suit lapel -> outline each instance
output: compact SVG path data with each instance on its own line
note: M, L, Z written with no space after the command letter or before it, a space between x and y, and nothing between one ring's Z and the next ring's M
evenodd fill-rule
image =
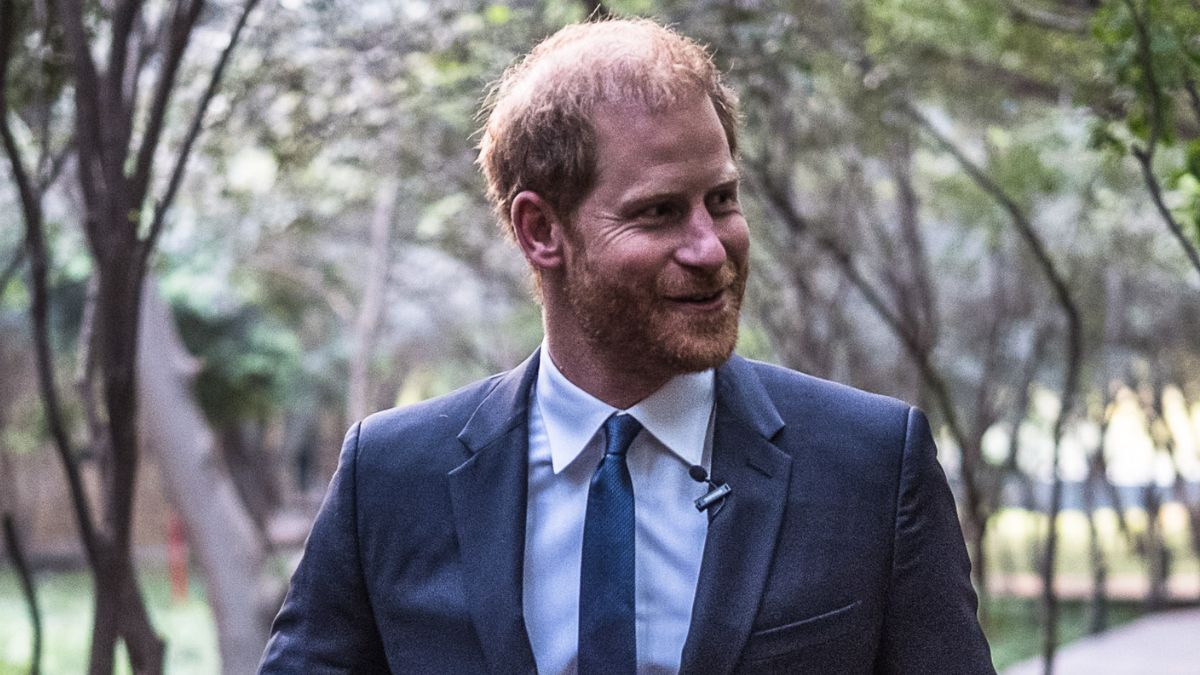
M712 472L714 480L727 482L734 490L719 511L711 516L689 631L682 655L681 673L731 673L751 630L770 567L786 501L792 459L769 441L783 426L783 422L749 362L735 356L717 371L716 419L713 443Z
M472 455L467 461L449 473L450 493L464 570L466 591L472 607L472 617L481 645L492 671L498 673L532 673L536 668L523 617L522 591L527 490L528 440L527 422L529 392L537 371L538 354L536 351L523 365L504 375L479 406L458 437Z

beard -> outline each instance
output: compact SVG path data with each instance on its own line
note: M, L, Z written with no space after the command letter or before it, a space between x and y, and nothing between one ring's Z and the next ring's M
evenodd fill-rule
M672 375L700 371L719 366L729 358L737 342L740 309L749 266L743 261L739 265L730 259L714 273L689 273L686 277L669 279L664 274L649 282L625 278L602 269L585 254L569 267L564 286L565 298L586 338L599 350L610 355L633 371L660 372ZM710 295L726 289L725 304L717 310L697 311L667 298L672 297Z

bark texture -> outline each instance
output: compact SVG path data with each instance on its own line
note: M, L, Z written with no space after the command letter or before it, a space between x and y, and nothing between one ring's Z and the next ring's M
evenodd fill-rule
M143 297L141 344L138 352L141 425L147 449L155 455L169 499L184 521L190 546L194 550L205 579L207 593L217 625L222 673L254 673L266 642L274 595L264 572L268 550L217 453L216 440L190 389L196 369L194 359L183 346L169 308L150 280Z

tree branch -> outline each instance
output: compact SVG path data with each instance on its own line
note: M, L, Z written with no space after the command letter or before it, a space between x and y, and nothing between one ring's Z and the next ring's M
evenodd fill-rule
M1019 70L1010 69L995 63L990 63L969 55L950 54L940 48L929 45L923 45L917 49L916 57L936 61L931 68L959 68L969 77L994 83L1015 94L1057 104L1062 99L1064 88L1054 83L1039 79Z
M898 187L899 222L908 256L912 263L912 278L920 315L915 328L920 331L923 344L934 345L938 340L939 325L929 259L923 241L919 224L919 204L912 178L912 145L910 136L906 133L889 155L888 162Z
M1138 11L1133 0L1124 0L1133 19L1137 38L1138 55L1142 65L1142 71L1147 83L1151 101L1151 132L1147 144L1146 153L1152 157L1156 150L1156 146L1162 135L1164 122L1164 112L1151 49L1151 39L1149 35L1145 20Z
M35 193L26 173L8 124L7 69L12 42L12 32L15 21L12 0L0 0L0 131L19 189L26 229L25 252L29 262L30 307L40 392L43 402L47 425L65 471L81 539L90 564L97 560L97 537L76 457L66 431L54 375L53 357L49 342L47 274L47 254L43 234L43 215L39 195Z
M43 628L33 579L13 517L10 513L4 512L2 516L3 533L8 553L21 584L22 592L29 612L33 635L30 675L38 675L41 671L43 634Z
M1067 360L1061 397L1061 409L1054 425L1053 434L1054 448L1052 462L1053 481L1049 514L1050 523L1042 571L1045 632L1043 655L1049 669L1057 644L1057 599L1053 584L1057 539L1056 518L1061 507L1062 483L1058 470L1061 442L1067 418L1071 415L1077 390L1083 346L1082 323L1078 308L1065 281L1025 213L1006 192L910 104L904 100L899 107L935 140L937 144L952 156L978 187L994 199L1009 215L1020 236L1034 257L1050 285L1067 321L1066 349Z
M96 311L97 307L99 279L97 274L92 274L88 281L79 331L77 367L75 386L84 410L88 431L87 443L93 456L100 458L105 463L111 461L110 445L104 422L100 415L96 395L95 375L96 371Z
M41 217L40 199L26 169L20 148L17 144L8 121L9 106L8 99L8 67L11 56L15 25L17 20L13 0L0 0L0 136L10 163L14 180L17 185L19 198L23 212L27 220L32 217L40 223Z
M1168 208L1162 194L1161 185L1153 171L1153 161L1157 146L1163 132L1164 118L1163 104L1156 76L1146 19L1139 13L1133 0L1124 0L1134 20L1137 37L1138 52L1150 96L1151 110L1151 131L1145 147L1132 146L1131 151L1139 163L1143 178L1161 219L1184 250L1193 267L1200 273L1200 253ZM1199 120L1200 118L1200 99L1197 95L1194 83L1189 81L1186 85Z
M99 89L99 77L90 51L84 26L82 0L58 0L59 14L75 77L75 106L80 182L86 203L97 209L101 202L101 194L97 193L98 188L107 192L117 187L110 184L105 169L105 146L100 129L102 119ZM84 225L93 249L105 255L108 248L106 240L97 229L97 224L93 219L85 218Z
M1188 237L1165 203L1160 184L1152 169L1153 156L1151 151L1135 147L1131 150L1139 164L1144 181L1151 195L1152 200L1163 222L1181 246L1195 270L1200 274L1200 254L1197 250L1196 246Z
M172 171L165 193L156 203L150 228L142 247L139 264L141 269L145 269L149 256L162 229L166 211L170 208L181 182L191 150L201 130L204 116L211 101L219 87L225 68L232 53L238 42L250 14L260 0L247 0L230 36L229 40L213 69L207 86L198 104Z
M1198 92L1196 81L1189 78L1183 86L1188 94L1191 109L1199 124L1200 122L1200 92Z
M147 193L154 157L165 121L166 110L174 89L175 81L184 52L190 40L192 29L203 6L203 0L177 0L171 19L166 51L155 88L152 102L147 115L146 126L137 155L130 193L135 201L134 207L140 211L141 203Z
M1015 0L1007 0L1006 4L1010 15L1015 21L1049 30L1077 35L1085 35L1088 28L1088 20L1082 17L1065 15L1033 7L1025 6Z
M65 165L67 160L75 149L74 137L73 135L60 150L48 159L40 172L39 183L38 190L43 192L50 187L57 179Z
M1074 317L1072 323L1078 322L1078 313L1065 280L1059 272L1032 224L1025 215L1020 206L994 181L918 111L905 101L900 108L934 139L936 143L952 156L977 186L994 199L1007 213L1045 275L1065 313Z
M46 422L66 473L72 501L83 544L90 563L94 566L97 559L97 537L87 497L78 466L77 456L70 443L63 420L62 408L54 378L53 356L49 341L47 274L48 259L40 220L26 219L26 248L30 266L31 309L39 384L45 410Z
M588 15L588 20L604 20L612 17L613 15L610 9L606 6L602 0L582 0L582 5L585 11Z
M113 13L107 68L103 76L107 83L102 89L105 95L103 103L107 111L105 128L106 144L112 152L123 157L128 151L129 140L132 132L132 115L128 114L135 104L133 100L126 97L126 83L128 61L129 41L135 21L141 9L142 0L118 0Z
M976 460L958 416L948 385L932 365L930 354L917 336L907 329L907 325L886 303L881 293L870 284L857 268L850 253L846 251L833 238L813 233L809 222L796 208L786 187L777 182L769 169L751 161L746 161L755 173L770 206L796 234L807 233L838 265L842 272L899 340L917 367L923 380L931 389L947 427L961 449L964 472L975 476ZM967 493L967 508L972 526L980 525L981 514L978 509L982 501L974 481L969 480L965 482Z

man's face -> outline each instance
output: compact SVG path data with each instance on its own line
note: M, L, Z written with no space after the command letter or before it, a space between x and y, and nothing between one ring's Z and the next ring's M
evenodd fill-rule
M578 207L568 227L564 293L575 321L593 347L631 368L676 374L716 367L729 357L736 343L739 312L748 270L749 231L738 201L738 172L715 110L706 96L698 95L658 113L634 106L605 106L593 118L597 139L598 167L596 185Z

